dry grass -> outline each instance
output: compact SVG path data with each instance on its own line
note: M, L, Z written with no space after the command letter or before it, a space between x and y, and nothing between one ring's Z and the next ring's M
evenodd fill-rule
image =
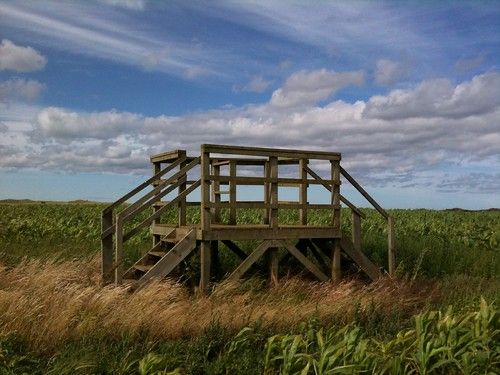
M252 322L259 321L263 328L286 330L313 315L323 321L349 322L357 314L379 312L389 315L396 311L405 316L411 316L428 303L437 298L439 291L436 285L386 279L367 285L352 281L335 286L327 283L312 283L297 279L285 280L275 289L252 288L252 281L241 284L235 283L223 283L217 286L210 296L201 298L192 297L181 285L171 282L153 282L137 293L131 294L121 287L99 287L99 266L96 258L93 262L77 261L64 262L27 260L13 268L0 270L0 335L14 334L26 341L34 351L47 352L55 350L69 340L96 335L119 338L125 335L139 335L147 340L170 339L198 335L210 324L216 321L222 326L230 330L238 330Z

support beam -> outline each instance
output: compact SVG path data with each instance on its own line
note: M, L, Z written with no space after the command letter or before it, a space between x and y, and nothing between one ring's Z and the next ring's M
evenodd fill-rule
M354 247L357 251L361 251L361 240L362 242L361 233L361 218L357 213L353 211L352 214L352 240Z
M289 243L285 241L280 241L281 246L285 247L292 255L296 258L312 273L322 282L328 281L329 278L312 262L294 246Z
M333 242L332 255L331 260L332 258L331 273L331 278L332 282L336 283L340 282L342 277L341 268L341 250L340 243L339 239L334 239Z
M220 207L216 207L221 203L220 181L213 181L212 196L212 201L217 205L213 209L212 223L221 223L221 211ZM212 164L212 174L216 176L220 176L220 165L216 165Z
M118 214L116 218L115 229L115 263L116 261L115 268L115 284L119 285L122 284L123 270L123 260L124 256L123 243L123 222L121 217Z
M101 266L102 284L105 285L109 284L113 282L113 234L111 233L101 240ZM101 219L101 233L107 230L113 226L113 215L112 210L108 212L103 212Z
M269 258L268 256L269 266L269 282L272 287L274 287L278 286L279 280L279 259L278 248L269 248L268 252Z
M260 258L261 258L264 253L271 247L276 247L280 245L279 241L273 240L265 240L234 270L228 278L228 280L236 281L241 278L246 271Z
M186 198L185 196L179 201L178 206L178 222L180 226L182 226L186 225L187 213L187 209ZM181 193L186 190L187 186L186 182L187 180L187 173L186 173L184 181L180 184L178 190L178 194L182 194ZM187 161L183 161L180 166L180 170L181 169L187 165L189 163ZM182 150L180 155L180 157L185 158L186 158L186 151Z
M208 178L210 171L210 155L202 146L201 153L201 227L202 231L210 231L211 223L210 194L210 181ZM199 291L203 294L206 290L210 281L211 257L211 242L207 240L203 240L200 244L200 276Z
M307 209L307 193L308 189L307 176L307 172L306 168L308 164L308 159L300 159L299 164L299 171L300 175L299 177L303 180L300 186L299 197L299 203L304 206L300 209L299 214L299 220L301 225L307 225L308 220Z
M231 205L229 213L229 225L236 225L237 220L236 213L235 202L236 204L236 183L234 180L237 172L236 167L237 165L235 161L229 161L229 173L230 177L229 188L229 201Z
M159 173L161 169L161 163L159 162L154 162L153 165L153 175L155 175ZM153 247L160 243L160 236L158 235L153 235L153 241L152 243ZM154 218L153 225L162 223L160 217ZM158 206L153 206L153 214L157 212L159 208Z

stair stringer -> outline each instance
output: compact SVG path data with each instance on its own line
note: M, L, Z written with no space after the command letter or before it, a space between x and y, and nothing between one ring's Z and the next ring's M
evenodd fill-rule
M382 275L379 269L364 253L359 250L355 249L353 242L349 239L343 236L340 240L340 245L345 254L349 256L370 278L370 279L375 280L382 276Z
M135 283L134 288L136 290L140 288L148 281L153 278L164 278L184 259L196 248L196 232L193 228L164 256Z

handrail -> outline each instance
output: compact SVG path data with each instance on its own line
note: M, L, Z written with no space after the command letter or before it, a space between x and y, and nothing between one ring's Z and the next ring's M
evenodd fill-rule
M304 170L324 186L327 190L331 192L332 188L331 185L330 185L311 169L307 166L304 166ZM365 214L361 211L341 194L340 195L340 200L345 204L353 211L363 218L366 218Z
M390 215L367 193L351 175L341 167L340 168L341 174L363 195L365 199L367 199L372 205L384 218L388 219Z
M105 208L101 213L105 214L111 211L116 207L123 203L130 198L148 186L153 182L159 179L164 175L179 165L183 160L179 159L174 162L147 180L142 183L132 190Z

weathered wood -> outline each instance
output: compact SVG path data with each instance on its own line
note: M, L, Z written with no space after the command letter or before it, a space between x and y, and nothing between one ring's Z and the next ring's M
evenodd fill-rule
M236 225L236 207L234 206L236 202L236 193L237 195L236 186L236 175L237 171L236 166L236 162L230 160L229 167L229 178L228 183L229 181L229 202L231 205L229 215L229 224Z
M332 215L333 215L332 220L332 226L335 228L340 229L341 222L340 198L340 161L331 161L331 170L332 188L331 192L332 194L332 202L331 200L333 210Z
M329 265L325 262L324 258L321 253L317 249L315 244L309 239L305 240L304 240L312 254L319 264L323 270L328 271L330 270Z
M238 201L233 204L229 202L209 203L210 208L229 208L233 207L236 208L259 209L281 208L290 209L302 209L306 207L310 209L329 209L336 208L330 204L307 204L307 205L297 202L285 201L281 201L276 204L268 203L260 201ZM342 206L338 205L337 208L339 208Z
M211 158L211 165L222 166L229 165L230 161L235 161L237 166L263 166L269 159L257 158L240 158L230 157L228 158ZM278 158L278 165L296 165L300 162L298 159L284 158Z
M301 228L292 226L288 227L281 226L277 229L272 229L267 226L251 228L250 228L239 225L232 230L226 228L212 226L211 230L205 232L200 229L197 233L197 237L200 241L201 239L210 240L251 240L274 239L289 239L312 238L336 238L340 237L340 231L330 227L305 227Z
M210 186L211 182L207 177L210 172L210 156L208 152L202 152L201 159L201 229L204 231L210 231L211 223L211 209L209 204L210 202ZM210 281L211 256L210 241L202 240L200 244L200 276L199 289L201 293L205 292Z
M118 285L122 283L123 269L124 250L123 249L123 223L120 215L117 215L115 225L115 284Z
M269 279L270 285L276 287L279 283L279 259L278 248L272 247L268 249L269 275Z
M113 282L113 233L109 233L106 237L102 238L101 243L101 268L102 282L104 286ZM103 232L109 229L109 228L113 229L113 215L111 211L105 213L103 212L101 216L101 231Z
M239 246L232 241L230 240L222 240L222 242L225 246L236 254L239 258L243 260L246 259L247 255Z
M265 205L263 221L264 224L269 224L270 216L270 210L269 206L270 202L270 184L266 182L264 184L264 201ZM270 175L270 171L269 162L268 159L264 165L264 177L269 179Z
M332 281L336 283L340 282L342 277L341 262L341 248L339 239L334 239L333 242L332 254L331 258L332 262L331 269L331 277Z
M192 230L180 241L163 257L146 273L138 280L136 287L139 287L143 285L149 280L153 278L164 278L184 259L196 248L196 243L195 232Z
M186 197L185 197L178 202L178 222L180 226L186 225L187 216L187 212ZM180 178L181 182L178 189L178 194L181 194L187 187L187 171L182 178ZM181 163L180 167L180 171L181 171L188 165L190 165L185 161ZM183 157L186 157L186 152L182 150L180 155Z
M305 168L307 167L308 161L307 159L301 159L299 165L299 172L302 182L300 186L299 197L299 203L304 206L299 210L299 220L302 225L307 225L308 218L307 211L307 193L308 189L307 176L307 172Z
M303 158L307 159L330 160L340 160L340 153L325 152L319 151L309 151L288 149L255 147L235 146L224 145L204 144L200 146L202 150L212 153L225 154L242 155L257 156L278 157L295 159L299 159Z
M390 217L389 215L387 223L388 227L388 269L390 277L395 275L396 262L395 259L395 232L394 219L391 215Z
M266 183L276 183L280 186L284 186L299 187L303 183L303 179L299 178L279 177L250 176L238 176L234 177L228 176L217 176L212 174L207 177L212 181L217 181L223 184L227 184L233 182L240 185L258 185L262 186ZM307 183L311 185L323 185L323 182L319 181L315 179L306 179ZM332 181L324 180L327 183L332 183Z
M158 174L161 169L161 163L159 162L154 162L153 165L153 175L154 175ZM160 236L158 235L153 234L153 247L160 243ZM158 218L154 219L153 224L160 224L160 217L156 217ZM153 206L153 214L158 210L158 206ZM155 184L152 185L155 186Z
M387 212L368 194L351 175L341 167L340 168L341 174L362 194L364 198L368 200L372 205L380 214L386 218L389 216Z
M219 256L219 250L218 241L212 241L210 242L211 262L211 272L210 272L212 276L215 280L219 280L221 276L221 266Z
M283 247L284 247L312 273L321 281L327 281L329 278L312 262L294 246L286 241L280 241Z
M327 181L323 179L311 169L310 168L306 166L305 169L307 172L309 174L318 182L322 184L327 190L331 192L332 190L332 185L327 182ZM366 218L365 214L361 211L341 194L340 195L340 201L345 204L353 211L363 218Z
M186 154L186 150L173 150L162 153L153 155L150 158L151 163L159 163L170 162L180 157L180 155L184 154L185 155Z
M220 223L221 221L221 210L219 204L220 206L221 201L220 182L216 181L213 182L212 191L212 202L214 202L214 206L212 206L213 211L212 216L212 221L215 223ZM212 171L213 175L218 176L220 175L220 166L218 165L212 165Z
M382 275L381 274L377 266L362 252L355 249L353 243L347 238L344 237L340 239L340 245L343 250L373 281Z
M169 172L182 162L182 160L177 160L171 164L164 169L159 172L126 194L124 195L104 209L103 212L110 212L121 204L125 202L130 198L150 185L155 181L159 180L163 175Z
M211 241L201 241L200 246L200 275L199 290L202 294L206 292L210 281L211 273Z
M235 281L241 278L246 271L265 253L268 248L272 247L276 247L277 242L273 240L265 240L249 255L247 257L231 274L227 279Z
M197 182L193 184L188 188L172 200L167 204L160 208L154 213L124 235L123 241L127 240L137 233L142 229L149 225L166 210L176 203L181 199L189 194L198 187L200 186L201 182L199 179Z
M278 210L277 206L278 202L278 188L277 184L278 170L277 157L269 157L269 170L270 178L277 182L270 182L269 192L270 198L270 203L271 205L269 223L270 227L274 229L278 228Z

